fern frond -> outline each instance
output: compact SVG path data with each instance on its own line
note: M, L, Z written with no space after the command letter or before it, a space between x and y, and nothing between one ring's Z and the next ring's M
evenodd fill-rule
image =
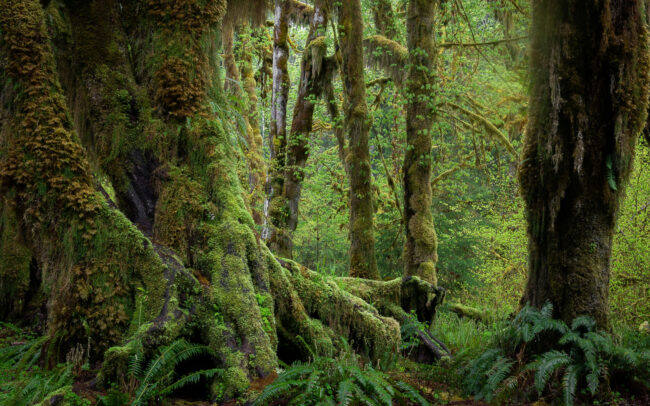
M189 384L193 384L198 383L201 378L209 379L215 376L223 374L224 370L217 368L212 368L214 369L200 370L194 372L184 376L180 379L158 392L158 395L163 396L171 393Z
M354 398L354 393L361 390L356 384L352 378L348 378L340 383L337 392L337 398L339 405L345 406L350 405Z
M314 368L311 364L301 364L297 363L285 371L277 378L275 382L280 383L297 379L310 374L313 372Z
M580 330L578 329L583 328L587 331L584 332L589 332L594 331L595 327L596 327L596 323L594 319L588 316L578 316L572 321L571 325L571 329L574 331Z
M553 350L544 354L540 357L539 364L535 377L535 385L540 395L553 372L560 368L570 364L571 360L569 356L564 352Z
M418 405L425 406L429 406L429 403L416 389L402 381L398 381L395 385L400 389L402 397L404 397Z
M297 385L295 381L290 381L286 382L276 383L275 382L267 386L253 403L254 406L262 406L270 404L272 400L277 399L289 393L292 387Z
M579 366L573 365L569 365L566 369L562 382L564 399L565 406L572 406L581 370Z
M483 392L487 401L491 401L500 383L501 384L511 371L516 361L504 357L500 357L487 374L488 378L485 386Z

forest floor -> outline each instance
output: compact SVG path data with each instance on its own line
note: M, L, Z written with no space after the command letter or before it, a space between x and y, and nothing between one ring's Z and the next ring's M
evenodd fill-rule
M49 398L49 404L57 404L60 400L65 402L59 404L84 406L97 405L115 405L130 404L127 398L125 403L108 403L100 401L110 396L111 391L97 389L96 376L100 364L92 365L70 362L63 363L51 368L45 368L39 359L39 355L43 350L33 350L42 347L43 342L38 331L22 329L8 323L0 323L0 372L0 404L37 404L26 399L30 396L37 399ZM463 358L468 356L468 350L479 350L486 335L487 327L482 327L474 323L443 317L440 324L448 328L453 325L452 335L446 337L457 357L442 363L430 365L420 364L403 357L387 373L394 382L401 381L418 390L423 397L432 405L445 405L458 406L473 405L486 406L490 404L464 394L462 389L463 369ZM609 400L598 403L599 405L638 406L650 405L650 392L638 398L617 394ZM191 390L186 399L170 398L165 400L165 405L188 406L213 406L210 402L191 400ZM500 404L528 406L548 406L555 403L551 398L531 402L518 402L506 400ZM273 382L278 375L254 382L254 390L260 391ZM121 389L131 386L131 394L138 382L117 382ZM273 402L269 406L289 404L290 399L285 398L280 401ZM49 395L64 387L68 389L53 397ZM576 405L597 404L593 402L581 402L577 399ZM24 402L12 402L12 398L25 398ZM234 406L238 403L232 402L223 405ZM53 382L59 382L57 387L53 386ZM461 342L464 346L461 351L459 346ZM438 330L439 334L444 335L444 331Z

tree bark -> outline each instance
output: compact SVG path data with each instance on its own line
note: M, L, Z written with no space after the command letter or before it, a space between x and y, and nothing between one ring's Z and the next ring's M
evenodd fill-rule
M404 209L406 238L404 256L405 275L417 275L435 285L437 284L436 266L437 260L437 240L431 210L432 193L431 188L431 160L432 138L431 129L435 115L434 109L435 101L432 95L434 80L434 60L436 53L433 35L435 12L439 1L417 0L410 0L408 8L407 35L410 65L407 82L407 144L404 161Z
M529 274L523 301L539 307L549 300L554 306L554 316L569 322L579 314L593 317L600 328L608 328L608 297L612 238L617 212L631 168L637 138L646 120L648 101L648 71L647 34L639 1L611 2L595 2L538 0L533 2L533 16L531 57L532 83L528 127L526 133L519 177L527 212L529 245Z
M339 9L339 36L342 59L342 79L344 83L345 101L345 117L344 126L348 141L348 153L346 160L350 176L350 190L349 194L350 208L350 259L349 268L350 276L371 279L379 279L375 256L375 250L371 169L368 140L369 126L366 99L362 41L363 35L363 25L360 0L343 1Z

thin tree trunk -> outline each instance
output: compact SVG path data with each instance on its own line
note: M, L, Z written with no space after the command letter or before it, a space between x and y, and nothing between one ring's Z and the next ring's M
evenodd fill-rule
M648 100L648 70L647 35L639 0L611 2L598 2L535 0L533 5L532 47L531 52L532 83L528 125L519 176L527 213L529 245L529 275L523 301L539 307L549 300L554 306L554 315L568 322L579 315L588 315L594 318L600 328L608 328L608 299L612 237L618 209L630 172L637 138L646 120Z
M269 239L269 247L275 253L282 257L291 258L292 252L292 244L288 229L289 210L285 203L283 196L286 161L287 136L286 129L286 112L290 85L287 65L289 52L288 43L288 24L290 1L286 0L275 0L274 44L273 55L273 86L271 108L270 150L271 154L269 211L268 209L271 232Z
M375 255L374 223L373 218L374 212L372 190L371 169L368 139L369 126L366 99L362 39L363 35L363 25L360 0L343 1L339 8L340 42L342 58L342 77L346 99L344 128L348 138L348 154L346 158L350 176L350 191L349 195L350 205L350 261L349 270L351 276L372 279L379 279Z
M432 93L434 78L434 59L436 54L433 35L434 17L438 2L426 0L410 0L408 8L407 29L410 65L407 83L407 144L404 161L404 199L406 228L405 255L404 253L405 275L417 275L433 284L437 284L436 267L437 259L437 240L431 210L431 159L432 137L431 129L434 119L433 107L435 103Z
M395 40L399 32L396 23L396 21L392 5L390 0L373 0L371 7L375 24L375 28L378 34L392 40Z
M250 171L248 177L249 191L249 197L252 214L256 224L261 225L263 222L263 214L260 210L263 204L264 196L264 190L263 186L266 176L266 169L263 154L263 141L261 133L257 108L258 101L257 90L257 84L255 78L253 66L253 50L251 47L251 39L252 31L248 24L244 24L244 29L241 36L241 51L242 55L241 74L243 87L248 97L247 122L248 145L247 152L247 159Z
M312 126L315 105L313 101L323 93L323 86L331 77L331 68L326 65L325 55L327 50L325 40L328 17L326 10L322 1L319 0L315 2L310 22L310 29L301 64L301 72L296 103L294 110L290 134L287 144L285 173L283 195L285 207L285 211L288 211L287 228L287 238L291 239L298 223L299 205L303 176L303 170L309 154L308 141ZM291 258L291 246L287 248L287 257Z

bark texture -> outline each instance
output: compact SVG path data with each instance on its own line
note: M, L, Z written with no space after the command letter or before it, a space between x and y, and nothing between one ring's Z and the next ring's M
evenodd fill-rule
M404 161L404 214L406 225L406 236L404 254L405 275L416 275L436 286L437 241L431 209L432 194L431 185L431 159L432 137L431 130L435 115L434 108L435 102L432 92L434 81L434 60L436 53L433 34L435 12L439 1L421 0L410 0L408 8L407 35L410 65L407 82L407 144Z
M349 194L350 208L350 263L349 268L350 276L371 279L379 279L375 256L374 219L370 157L368 140L369 126L366 99L362 41L363 33L363 25L360 0L343 1L339 9L339 35L342 59L342 79L344 83L345 103L345 115L344 126L348 141L348 152L346 162L350 176L350 190Z
M608 327L608 297L612 238L617 212L631 168L637 138L646 121L648 97L648 41L640 1L600 1L594 2L535 0L533 4L533 17L531 58L532 82L529 119L519 176L527 213L529 242L529 276L523 301L538 307L551 300L556 316L568 322L579 315L591 315L602 329Z

